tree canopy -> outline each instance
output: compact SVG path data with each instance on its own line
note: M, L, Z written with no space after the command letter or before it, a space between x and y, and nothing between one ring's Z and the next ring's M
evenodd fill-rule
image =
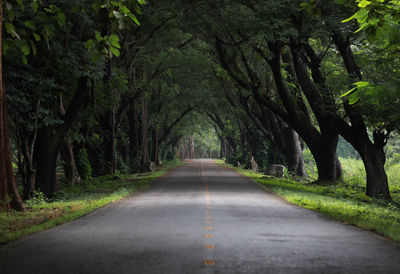
M1 171L0 199L4 208L23 209L23 202L18 196L14 174L21 176L22 198L27 201L37 189L50 198L59 188L58 170L62 169L68 183L75 184L99 175L143 171L174 157L224 157L229 163L250 166L251 161L255 161L266 171L271 164L284 164L292 175L307 177L303 152L310 151L318 171L318 181L340 180L343 171L337 154L355 155L363 160L366 172L366 194L372 197L391 199L385 170L386 146L391 136L395 139L400 128L399 71L399 1L308 0L195 1L173 0L161 1L143 0L88 1L74 0L2 1L4 34L2 41L3 65L1 91Z

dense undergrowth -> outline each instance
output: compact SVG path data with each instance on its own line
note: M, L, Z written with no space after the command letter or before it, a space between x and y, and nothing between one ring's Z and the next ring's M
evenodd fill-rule
M318 184L314 183L310 180L301 180L286 174L285 178L281 179L265 175L261 173L236 167L234 169L240 173L253 179L289 202L305 208L323 213L335 219L351 225L355 225L364 229L377 232L394 240L400 243L400 188L399 184L400 174L400 165L392 165L387 171L389 179L391 193L393 200L392 202L374 199L365 195L365 173L361 160L347 159L341 159L344 174L342 181L326 184ZM218 162L220 164L224 164L222 160Z
M140 190L147 188L152 181L166 173L171 168L183 164L179 161L166 162L159 168L153 172L144 173L111 175L95 178L77 185L61 185L61 188L51 200L47 200L41 192L36 193L34 198L26 202L27 210L23 212L14 211L0 212L0 243L5 243L19 238L26 235L36 232L76 219L89 213L103 206L121 199Z

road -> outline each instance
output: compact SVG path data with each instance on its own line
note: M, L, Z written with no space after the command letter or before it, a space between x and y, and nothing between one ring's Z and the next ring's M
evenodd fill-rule
M400 247L388 240L356 228L333 221L317 213L291 205L268 193L255 183L229 169L216 165L210 160L194 160L187 165L174 170L162 178L150 189L119 202L103 208L85 217L0 247L0 273L137 273L400 273Z

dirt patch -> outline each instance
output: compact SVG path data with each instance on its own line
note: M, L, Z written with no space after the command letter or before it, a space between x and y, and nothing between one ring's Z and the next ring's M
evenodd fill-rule
M28 216L25 218L17 219L11 222L8 227L7 226L6 232L12 232L25 229L26 228L38 225L48 220L57 218L58 217L64 213L66 211L59 209L51 209L47 210L43 210L43 212L38 213L33 216Z

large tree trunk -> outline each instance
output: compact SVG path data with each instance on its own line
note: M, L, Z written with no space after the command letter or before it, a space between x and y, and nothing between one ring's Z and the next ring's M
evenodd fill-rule
M337 171L338 167L337 166L338 162L336 156L336 147L332 146L328 147L320 146L311 146L310 149L313 156L315 160L318 171L318 181L327 181L332 180L338 178L339 171Z
M301 122L301 115L295 110L294 101L286 103L288 104L288 109L292 108L293 113L297 113L297 118L298 123L292 121L291 125L299 134L309 147L317 165L318 173L318 181L333 180L338 179L337 174L337 170L336 151L338 134L333 127L329 127L329 123L324 127L322 127L323 123L320 123L321 134L310 124L305 120ZM276 82L278 82L278 90L280 90L282 94L282 101L291 101L286 97L288 93L287 93L282 81L280 71L280 64L276 67L272 67L274 72Z
M7 112L5 94L4 86L0 77L0 146L0 210L6 210L11 209L20 210L24 210L24 205L20 196L17 190L15 178L13 169L12 164L8 130ZM0 48L0 52L2 52L1 47ZM0 67L0 74L2 73Z
M362 158L367 175L367 181L366 194L371 197L380 198L391 200L388 184L388 180L386 172L384 168L385 160L385 154L384 149L388 135L382 132L374 131L374 143L371 142L366 125L360 111L355 106L351 106L345 101L344 106L345 110L350 120L351 125L342 120L338 115L334 116L333 121L343 137L353 146ZM340 33L334 33L332 39L342 58L350 78L354 81L359 81L363 78L361 72L355 61L353 53L351 49L350 39L342 37Z
M302 177L307 175L305 169L303 154L303 149L301 145L300 139L297 133L290 127L285 127L283 130L284 141L284 145L281 149L283 153L288 166L288 171Z
M66 135L79 113L85 106L88 101L90 93L89 92L90 90L87 83L88 79L84 77L78 79L75 94L64 115L62 116L63 120L63 124L49 126L39 129L38 132L34 149L34 165L36 168L36 188L43 192L49 199L58 188L58 184L56 174L57 161L58 153Z
M300 85L317 119L321 133L315 133L309 134L303 138L307 143L316 162L318 171L318 181L339 179L341 175L341 168L339 160L337 158L336 151L339 133L336 128L331 123L324 114L326 109L335 107L330 94L324 86L324 79L317 69L318 66L312 68L313 75L323 90L322 92L317 91L311 80L306 67L300 53L300 49L293 45L292 49L293 63L295 72Z
M68 182L73 185L81 183L81 179L76 165L75 156L73 148L73 144L71 138L67 137L65 139L65 144L63 144L61 150L60 148L60 153L63 163L64 168L65 176Z
M36 169L36 184L35 188L44 193L46 197L51 197L54 192L57 191L59 186L57 180L56 175L57 159L60 143L55 138L54 129L51 127L47 127L38 130L37 138L34 149L34 161Z
M384 168L385 162L385 153L383 147L372 143L368 140L366 140L359 152L364 164L366 172L367 178L366 194L371 197L380 198L391 199L389 192L388 184L388 180L386 172Z
M0 0L0 210L6 209L24 210L24 205L17 190L12 164L8 127L7 107L5 86L3 80L2 51L2 23L3 17L2 0Z

